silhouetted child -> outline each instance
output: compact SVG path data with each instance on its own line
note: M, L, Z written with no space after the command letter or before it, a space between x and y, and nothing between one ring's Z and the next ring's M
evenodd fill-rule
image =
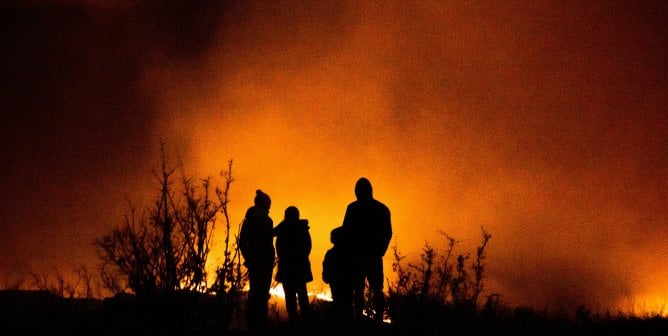
M326 253L323 262L323 270L322 277L324 282L329 284L333 302L335 318L340 321L346 321L352 317L352 290L349 246L348 245L349 240L343 227L337 227L331 231L330 240L333 245Z
M298 318L297 307L297 299L299 302L299 307L303 318L308 320L310 309L306 284L313 280L309 258L312 244L307 220L299 218L299 211L295 206L290 206L285 211L285 219L274 228L274 235L277 237L276 242L276 250L278 258L278 268L276 276L276 280L282 283L285 294L286 309L291 322L295 322Z

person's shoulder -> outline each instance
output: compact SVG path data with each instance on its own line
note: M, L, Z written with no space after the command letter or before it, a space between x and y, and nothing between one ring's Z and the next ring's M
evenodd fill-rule
M309 221L306 219L300 219L298 222L298 226L299 230L308 232L310 228L309 225Z
M253 206L249 207L246 211L246 216L248 216L254 213L255 211L255 206Z
M362 200L356 200L348 204L348 209L357 209L363 207L366 202Z
M332 247L328 249L325 253L325 258L333 258L337 253L338 249L336 246L332 246Z
M274 227L274 231L276 232L280 232L284 230L285 225L285 221L281 221Z
M377 207L387 209L389 210L389 208L382 202L376 199L373 199L372 201Z
M252 206L247 209L246 214L247 217L262 217L263 212L262 209L261 209L256 206Z

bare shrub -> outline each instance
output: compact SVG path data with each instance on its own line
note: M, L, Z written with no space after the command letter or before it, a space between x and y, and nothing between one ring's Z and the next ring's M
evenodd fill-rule
M42 291L47 291L59 297L71 299L78 298L85 298L90 299L100 296L100 285L85 265L81 265L72 269L73 277L68 276L56 268L53 273L49 272L43 273L30 273L31 282L29 287Z
M477 248L473 265L469 266L470 254L460 254L453 260L455 247L460 242L444 233L440 233L445 237L446 247L445 251L441 253L427 242L421 251L420 258L416 263L405 262L406 256L399 252L396 243L393 247L394 261L392 267L397 279L390 282L388 312L393 322L408 321L415 325L415 320L428 318L432 321L438 321L440 316L434 316L448 311L473 312L477 311L479 298L484 289L485 250L492 236L482 227L482 242ZM486 304L491 305L495 303L494 299L498 300L498 296L490 296L490 301Z
M228 209L230 185L233 181L232 174L232 161L229 161L227 170L222 173L226 186L222 189L211 187L211 178L199 179L187 177L183 169L179 185L175 185L175 174L177 169L168 164L163 144L160 169L155 175L159 184L159 193L147 215L143 212L139 213L129 201L129 211L122 226L113 230L95 241L101 264L100 268L101 282L105 288L115 294L126 292L142 295L153 295L178 291L190 291L204 293L214 293L227 292L231 289L240 290L243 286L243 275L236 241L230 242L231 233ZM224 258L223 263L216 272L216 280L210 285L206 267L213 240L213 234L220 212L224 218L226 230Z
M229 160L227 169L221 172L224 182L224 188L216 188L216 193L219 203L219 210L223 215L225 230L223 256L223 262L217 267L215 281L209 291L215 294L219 301L221 311L219 323L222 329L228 329L234 320L239 320L240 310L243 305L242 291L246 283L247 275L245 270L242 266L241 255L239 245L239 234L234 235L231 230L231 224L228 206L230 202L230 187L233 181L232 169L233 161ZM240 223L236 232L240 232Z

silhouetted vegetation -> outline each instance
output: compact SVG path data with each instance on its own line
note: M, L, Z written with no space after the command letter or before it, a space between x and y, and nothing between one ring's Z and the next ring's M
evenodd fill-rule
M74 268L75 277L73 281L68 281L65 277L59 270L55 270L54 273L44 273L40 274L34 273L31 274L32 281L30 287L40 291L49 292L57 296L65 298L82 298L91 299L101 297L100 289L100 285L97 277L88 270L90 269L82 265ZM9 289L17 289L21 286L19 286Z
M212 193L211 178L199 179L188 177L182 169L180 184L175 181L176 168L169 165L163 150L160 171L154 174L161 189L146 217L131 204L122 226L114 229L95 242L101 261L100 274L104 287L122 303L130 294L145 303L160 302L152 310L165 311L165 306L178 310L189 307L178 316L200 317L216 314L210 321L217 329L226 330L238 316L244 299L242 290L246 282L246 273L242 265L237 235L233 233L228 207L231 185L234 181L232 173L232 160L228 162L228 168L220 173L225 183L222 187L216 187ZM207 272L207 262L212 243L214 229L221 216L224 229L222 263L218 265L212 283ZM181 304L172 307L162 300L169 298Z
M419 262L415 263L405 263L405 256L400 253L396 244L393 247L394 261L392 267L397 279L389 284L389 305L388 312L391 319L396 326L403 328L421 326L433 332L441 327L451 328L452 326L437 326L446 319L476 314L480 309L478 301L484 287L485 248L492 236L482 227L482 241L476 250L476 257L472 266L467 267L467 262L470 258L470 254L453 256L458 240L441 232L446 241L446 250L441 253L428 243L423 247ZM498 295L491 293L485 306L493 305Z
M492 237L483 227L481 233L481 241L475 252L475 259L471 262L471 254L459 254L455 257L455 247L459 242L454 238L442 232L446 245L445 251L438 251L429 242L423 247L419 261L412 263L406 261L406 256L401 254L395 244L393 248L394 259L393 268L396 278L389 286L389 304L388 313L391 320L392 334L405 335L413 334L426 335L643 335L664 334L668 329L668 319L655 313L642 316L620 313L595 314L583 306L571 314L566 313L554 314L528 307L510 307L501 303L499 293L488 293L482 303L479 298L483 297L486 248Z
M189 290L202 291L208 288L205 265L211 242L211 236L219 206L213 203L210 197L210 179L202 180L201 186L197 186L192 179L183 178L180 192L182 197L177 198L173 183L175 168L169 167L163 151L161 170L156 176L160 184L160 193L148 216L138 215L136 209L130 204L130 213L126 215L124 226L113 230L96 241L101 260L104 285L115 294L129 291L138 295L151 295L167 293L177 290Z
M233 177L231 160L222 174L223 187L212 187L210 178L198 179L187 177L183 170L177 184L177 169L170 166L163 154L159 172L155 173L160 189L151 208L139 212L131 203L121 226L110 231L95 242L101 261L99 279L85 267L75 268L76 279L69 283L58 270L54 274L32 275L31 291L20 290L21 282L0 292L0 325L23 334L58 335L120 335L135 334L158 335L246 335L245 310L247 276L239 248L239 227L232 227L228 208ZM460 241L442 232L441 251L433 246L434 242L426 242L417 260L409 260L395 244L392 248L393 274L388 281L385 317L391 322L381 323L365 318L344 325L332 319L333 303L311 298L311 319L301 324L288 323L274 305L270 318L269 334L278 335L618 335L665 334L668 330L668 319L658 314L635 315L619 313L594 313L583 306L571 314L553 314L527 307L510 307L502 303L499 293L485 293L486 249L493 236L482 227L480 242L474 253L458 253ZM223 223L222 260L211 277L207 273L207 263L215 226ZM100 285L113 295L100 299ZM367 295L367 315L372 316L373 304Z

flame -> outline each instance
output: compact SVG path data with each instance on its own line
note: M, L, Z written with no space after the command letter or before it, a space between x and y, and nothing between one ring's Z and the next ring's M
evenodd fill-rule
M651 293L623 300L618 305L620 312L631 316L650 317L660 316L661 317L668 317L668 292L664 292L662 293Z
M25 272L28 265L44 272L51 264L67 268L73 259L96 263L95 251L84 246L123 220L125 193L140 203L153 201L151 168L160 157L147 143L176 146L188 174L214 177L234 158L235 179L230 206L233 232L259 187L269 193L274 201L270 214L277 224L287 206L296 205L310 222L313 245L311 260L316 287L331 229L341 224L347 203L354 199L353 184L361 175L371 179L376 197L390 207L399 251L417 260L425 242L440 248L439 230L463 241L457 253L474 252L481 224L493 235L488 252L488 293L498 292L512 304L549 305L561 297L605 307L626 303L628 309L658 310L665 315L665 280L666 230L665 104L664 53L655 39L665 35L664 18L647 5L596 2L557 9L549 2L537 2L528 6L450 2L382 3L351 1L223 6L224 16L202 5L205 17L219 17L205 31L178 28L163 19L185 19L180 15L161 15L182 7L151 13L88 11L79 20L50 36L35 35L14 48L21 61L9 65L31 65L32 56L59 71L14 71L21 79L7 99L30 107L7 134L29 134L12 142L10 157L4 190L5 218L0 236L21 237L0 245L1 273ZM86 90L70 90L44 75L61 71ZM140 34L121 41L96 34L119 24L121 30ZM10 95L31 92L34 85L44 102ZM210 36L196 53L184 52L196 45L194 36ZM157 25L126 26L147 18L160 18ZM210 266L221 260L220 244L212 248ZM391 257L385 257L385 276L391 280ZM113 54L98 49L120 42ZM223 225L217 225L215 240L225 235ZM79 39L70 27L91 33ZM52 111L47 119L27 112ZM194 10L191 22L203 22ZM33 204L45 204L44 210L34 211ZM82 145L79 139L101 139ZM62 121L66 131L50 121Z
M316 292L309 291L308 294L309 298L314 298L321 301L332 302L331 291L327 290L328 291ZM280 298L278 299L285 300L285 294L281 286L275 286L270 289L270 295L275 298Z

